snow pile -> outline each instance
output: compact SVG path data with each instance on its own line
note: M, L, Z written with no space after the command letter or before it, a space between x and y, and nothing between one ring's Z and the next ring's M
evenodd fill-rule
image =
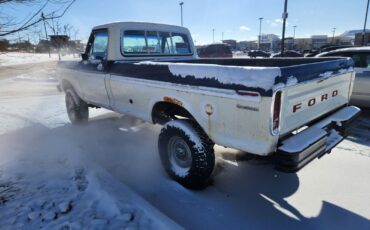
M327 71L321 74L319 74L319 76L324 78L331 77L332 76L334 72L332 71Z
M197 64L181 63L161 62L157 62L145 61L136 64L143 65L168 65L170 71L173 75L178 76L184 78L191 76L197 79L212 79L216 80L221 83L226 84L232 84L243 85L247 87L256 88L261 88L266 91L270 90L274 86L276 77L281 76L281 72L280 68L276 67L256 67L234 66L222 66L214 64Z
M8 52L6 53L0 53L0 67L2 66L6 66L22 64L36 63L52 61L57 61L58 59L58 54L54 53L51 54L51 57L49 57L49 54L45 53L30 53L12 52ZM63 60L68 59L72 59L77 58L77 54L74 58L72 55L68 55L60 57Z
M5 229L36 229L41 228L54 229L156 229L179 228L176 224L153 208L124 185L117 182L105 171L87 159L79 158L80 154L67 146L61 146L54 138L48 138L44 147L24 149L16 148L11 154L6 154L11 146L4 147L4 142L13 142L4 137L1 141L2 146L0 150L1 157L0 170L0 226ZM32 141L26 138L21 141ZM57 149L51 152L53 146Z
M221 69L219 65L205 64L189 64L173 63L169 65L170 72L174 75L179 76L184 78L187 76L193 76L197 79L214 79L224 84L239 84L243 85L247 87L257 88L261 88L267 91L273 87L275 83L275 79L277 76L281 76L280 68L270 67L250 67L228 66L223 66Z
M298 79L296 77L292 76L291 76L287 79L287 83L286 84L282 83L279 83L273 86L272 88L274 92L282 88L290 86L294 86L294 85L298 84Z

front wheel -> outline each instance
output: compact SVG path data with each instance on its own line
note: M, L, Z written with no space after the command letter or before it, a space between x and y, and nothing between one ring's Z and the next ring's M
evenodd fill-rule
M208 137L195 122L183 119L185 120L174 120L169 122L163 127L159 136L158 144L160 157L163 165L167 173L175 180L184 186L191 189L201 189L207 186L215 164L215 157L213 148L214 144L210 141Z
M71 90L67 90L66 93L65 99L68 116L72 124L77 124L87 122L89 117L89 112L87 103L82 100L82 99L78 97L78 95Z

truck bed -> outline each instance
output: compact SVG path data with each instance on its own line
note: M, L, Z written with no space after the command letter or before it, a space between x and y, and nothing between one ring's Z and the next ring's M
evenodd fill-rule
M296 58L292 59L286 58L260 59L195 59L189 60L128 62L117 61L110 64L109 72L112 74L130 77L189 85L209 87L225 89L232 89L238 91L253 91L257 92L262 96L272 96L275 88L309 81L349 71L352 71L353 61L349 58Z

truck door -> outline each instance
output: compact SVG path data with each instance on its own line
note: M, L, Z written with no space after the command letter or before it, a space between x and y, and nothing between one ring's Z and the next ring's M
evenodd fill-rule
M97 30L92 32L90 36L88 44L87 43L86 53L88 56L87 60L85 60L80 73L79 79L80 83L80 87L82 90L83 98L88 102L97 105L106 107L110 107L109 99L106 88L106 79L108 79L108 75L105 68L105 63L107 58L108 40L108 31L105 29L101 30Z

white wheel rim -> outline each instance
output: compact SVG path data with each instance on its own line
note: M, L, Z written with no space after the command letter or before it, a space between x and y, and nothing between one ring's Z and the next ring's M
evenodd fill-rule
M184 139L180 137L176 136L173 137L172 136L168 142L167 149L169 159L173 172L179 176L186 176L188 173L191 167L192 163L192 157L190 148Z

